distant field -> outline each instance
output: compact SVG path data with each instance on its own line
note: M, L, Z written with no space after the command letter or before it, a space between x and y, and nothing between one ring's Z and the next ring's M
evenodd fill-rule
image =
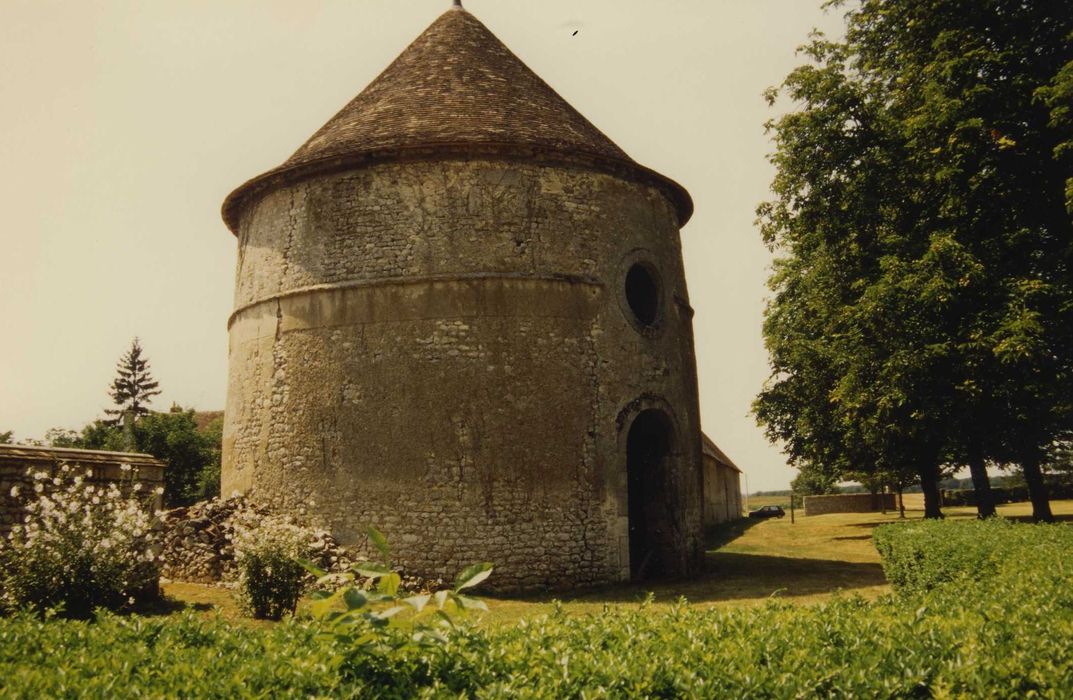
M750 510L758 508L767 505L778 505L789 510L790 500L789 496L749 496L743 499L743 508ZM800 503L800 498L798 498L798 503Z
M774 596L798 603L819 602L841 592L854 592L870 599L889 591L871 537L872 529L879 524L898 521L898 513L838 514L805 517L798 512L795 524L788 517L765 521L745 520L725 526L716 533L723 544L706 553L706 572L691 581L619 585L581 592L489 598L490 612L483 617L483 624L499 625L551 611L557 599L569 613L597 613L605 606L634 606L650 592L655 595L655 608L666 608L681 596L701 607L728 607L756 605ZM174 583L165 585L166 594L213 614L219 613L230 619L244 621L227 590L194 584ZM1032 513L1030 503L1000 505L999 512L1002 516L1026 518ZM922 518L922 498L916 494L905 497L908 518ZM1052 508L1061 519L1073 521L1073 501L1053 501ZM943 510L948 518L975 518L974 508L948 508ZM764 504L757 499L750 499L751 508Z

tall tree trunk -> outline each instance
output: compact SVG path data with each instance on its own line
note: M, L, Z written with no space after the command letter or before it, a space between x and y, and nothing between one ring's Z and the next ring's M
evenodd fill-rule
M924 497L925 513L924 517L930 519L939 519L944 518L941 509L939 485L939 471L936 464L928 464L920 467L919 472L921 485Z
M970 452L968 461L974 489L978 514L978 518L983 519L993 517L996 513L995 501L982 452L975 445Z
M905 519L905 510L903 496L903 485L899 482L897 486L898 506L900 514L900 519Z
M887 495L887 487L885 483L880 489L880 493L881 509L883 514L886 515L887 511L886 502L885 496Z
M1022 459L1022 467L1033 508L1033 519L1037 522L1054 522L1054 517L1051 511L1046 487L1040 465L1040 457L1038 451L1033 450L1027 456Z

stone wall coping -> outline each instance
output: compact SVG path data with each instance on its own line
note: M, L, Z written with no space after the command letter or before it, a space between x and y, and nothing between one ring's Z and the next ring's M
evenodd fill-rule
M133 466L149 466L165 468L167 464L149 454L95 450L17 445L0 445L0 461L71 462L83 464L106 464L127 463Z

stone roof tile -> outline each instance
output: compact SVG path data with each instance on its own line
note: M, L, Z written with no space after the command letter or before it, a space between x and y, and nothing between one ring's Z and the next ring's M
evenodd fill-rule
M546 84L469 12L456 8L445 12L363 91L306 142L284 165L296 165L330 155L419 144L508 143L544 146L628 160L628 156Z

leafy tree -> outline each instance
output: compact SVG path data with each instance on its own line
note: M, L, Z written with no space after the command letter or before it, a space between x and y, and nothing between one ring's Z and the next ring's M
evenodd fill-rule
M134 446L128 449L125 427L103 420L94 421L83 429L79 446L89 449L118 450L132 449L152 455L166 463L164 503L169 507L188 505L198 500L219 495L220 431L211 424L206 431L199 430L192 410L173 405L167 413L147 412L132 428Z
M983 516L991 512L986 463L1019 462L1031 488L1036 519L1051 517L1039 471L1044 449L1069 424L1073 297L1068 266L1073 232L1065 200L1071 137L1067 96L1073 93L1072 14L1045 0L861 0L848 11L846 41L830 43L817 35L803 50L812 62L790 73L781 90L801 107L768 125L776 140L774 199L757 210L765 241L780 254L770 284L775 294L766 311L765 337L774 370L754 409L770 437L784 441L792 460L807 457L836 471L918 472L929 516L938 518L938 480L946 467L971 466Z
M212 420L200 430L205 446L207 460L199 473L197 485L197 500L207 500L220 495L221 475L223 416L221 416Z
M14 440L13 435L13 431L6 431L4 432L0 432L0 444L13 444Z
M44 435L44 444L51 447L64 448L75 448L80 447L81 438L78 432L69 429L59 428L50 428Z
M154 380L150 373L148 360L142 357L142 350L138 338L133 338L130 350L117 363L117 376L108 392L117 408L105 410L106 414L113 416L112 422L117 424L121 422L124 415L129 413L134 421L149 413L148 405L153 397L161 393L158 389L158 382Z
M944 340L954 351L952 368L958 375L955 418L946 440L947 455L959 463L975 463L973 475L986 477L983 460L1018 462L1025 473L1037 519L1051 519L1040 470L1044 449L1070 422L1069 382L1073 300L1068 263L1073 231L1067 205L1071 127L1069 116L1073 20L1068 4L1041 0L939 0L884 2L865 0L851 17L847 41L859 48L859 67L880 81L916 164L925 176L917 200L925 203L926 220L917 222L917 238L945 236L972 272L966 284L951 276Z
M791 483L791 488L793 493L800 496L836 494L840 492L837 483L837 479L833 477L829 471L806 464L801 467L798 474Z

